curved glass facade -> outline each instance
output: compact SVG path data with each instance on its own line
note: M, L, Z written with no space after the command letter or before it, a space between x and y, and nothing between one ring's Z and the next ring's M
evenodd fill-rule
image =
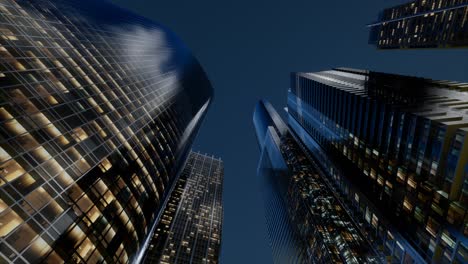
M42 261L46 263L128 263L139 253L158 216L161 205L187 157L191 144L212 97L212 88L203 70L180 40L164 27L104 2L82 1L19 1L5 0L0 3L0 236L0 262L35 263Z

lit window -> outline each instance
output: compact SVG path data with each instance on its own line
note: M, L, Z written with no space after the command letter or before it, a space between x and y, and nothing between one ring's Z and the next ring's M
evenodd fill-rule
M17 213L10 209L7 209L0 214L0 237L4 237L9 234L9 233L23 222L21 218Z

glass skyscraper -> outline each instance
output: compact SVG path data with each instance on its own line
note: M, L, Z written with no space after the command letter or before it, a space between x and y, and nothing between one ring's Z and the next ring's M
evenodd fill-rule
M282 153L290 174L287 187L290 195L286 201L290 222L297 227L296 234L308 242L307 253L315 252L317 245L323 245L345 262L356 262L353 258L343 260L343 256L364 257L364 261L399 263L466 263L468 259L468 215L466 211L468 192L468 142L465 137L468 126L466 84L343 68L314 73L292 73L287 105L288 134L281 136ZM335 239L337 250L326 245L330 238ZM350 254L345 253L342 243L350 247ZM321 236L310 236L311 229ZM313 253L313 258L317 260L318 253Z
M381 49L431 48L441 48L468 47L468 0L415 0L383 10L379 15L378 21L369 25L371 30L370 33L369 43L375 45Z
M105 2L88 0L5 0L0 2L0 256L0 263L126 263L140 260L164 203L188 156L193 139L211 101L212 88L205 74L188 49L174 34L164 27Z
M256 107L254 115L254 123L259 144L261 148L261 156L258 169L263 197L265 204L265 215L272 254L274 263L380 263L381 257L375 252L358 226L347 212L344 204L334 196L334 191L322 177L322 173L313 161L309 159L308 154L294 133L281 119L279 115L267 101L260 101Z
M304 257L305 247L302 240L296 233L296 228L288 217L287 189L289 176L287 165L281 153L281 137L287 133L287 126L269 102L263 101L259 101L255 108L253 121L257 138L261 153L260 159L257 170L260 183L260 189L265 209L265 218L267 226L267 231L274 263L300 263Z
M222 194L224 169L222 160L198 153L191 152L186 165L165 208L160 222L157 226L144 259L144 263L159 263L163 264L178 263L219 263L221 235L223 217Z

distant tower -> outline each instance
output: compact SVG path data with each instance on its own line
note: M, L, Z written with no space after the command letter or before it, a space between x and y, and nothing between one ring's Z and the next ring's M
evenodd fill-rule
M180 40L164 27L103 1L83 0L3 0L0 6L0 263L128 263L137 260L158 217L161 208L188 155L195 135L211 101L213 91L208 79L198 63Z
M280 200L275 206L266 206L267 224L270 238L287 237L289 241L297 242L295 249L305 248L301 253L301 262L308 263L467 263L468 189L468 107L467 84L344 68L313 73L303 72L292 73L287 102L287 128L269 103L259 102L254 113L254 121L261 152L258 175L261 179L273 174L274 184L267 185L262 182L262 188L282 199L267 198L267 203ZM270 215L278 220L267 220Z
M221 160L198 153L192 152L171 196L168 201L160 222L157 226L143 263L161 263L165 264L176 263L219 263L223 215L222 196L224 167Z
M268 102L261 101L257 104L254 114L254 122L259 142L263 141L258 173L265 202L265 213L268 232L271 244L274 263L379 263L380 257L372 248L366 238L359 230L357 225L347 213L345 208L335 196L334 191L322 177L320 170L314 162L308 159L307 153L294 133L286 126L273 108Z
M265 217L268 235L274 263L300 263L304 261L304 254L306 249L306 245L302 238L299 236L297 228L292 223L288 215L288 187L290 178L288 168L280 150L281 146L281 137L287 134L288 128L279 115L269 102L265 101L259 101L255 108L253 119L256 134L261 153L260 159L257 170L260 184L260 189L264 203Z
M378 21L369 25L370 29L370 34L369 43L375 45L380 49L399 49L422 48L445 48L468 47L468 0L458 0L454 1L442 0L417 0L389 8L380 13Z

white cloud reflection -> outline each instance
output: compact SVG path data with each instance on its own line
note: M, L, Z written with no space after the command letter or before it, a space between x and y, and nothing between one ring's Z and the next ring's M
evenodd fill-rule
M157 113L161 112L173 102L173 97L181 91L180 76L177 66L172 63L172 59L175 54L176 50L171 47L167 37L167 33L160 29L154 28L145 28L141 26L133 26L129 27L125 27L113 30L117 37L118 45L123 48L121 56L121 60L123 64L127 64L132 70L131 75L139 76L139 79L145 80L146 89L151 89L156 96L150 102L150 108Z

